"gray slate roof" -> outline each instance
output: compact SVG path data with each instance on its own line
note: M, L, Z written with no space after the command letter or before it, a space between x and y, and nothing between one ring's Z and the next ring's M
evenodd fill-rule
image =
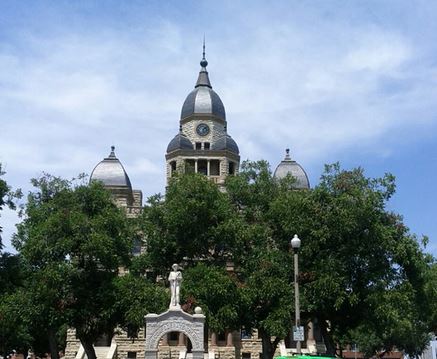
M287 149L285 158L280 163L277 167L274 173L274 177L280 179L284 178L288 175L290 175L296 179L296 181L293 185L293 188L298 189L309 189L310 187L308 177L305 171L300 164L290 158L289 149Z
M236 154L239 154L239 150L238 146L231 136L227 135L225 135L221 137L214 143L213 142L211 149L214 150L227 150L232 152Z
M105 186L122 187L126 187L132 189L131 183L129 178L124 168L121 163L115 155L114 149L116 147L112 146L109 156L96 165L92 172L90 177L90 181L101 181Z
M176 150L182 149L186 149L193 150L193 145L189 139L183 134L180 131L170 142L168 145L167 149L167 153L169 153Z

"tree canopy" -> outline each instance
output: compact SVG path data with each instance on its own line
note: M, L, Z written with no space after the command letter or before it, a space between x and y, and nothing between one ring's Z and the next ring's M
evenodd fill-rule
M319 184L313 190L305 191L290 190L292 183L287 179L278 182L272 177L266 162L244 163L240 175L228 179L227 188L232 201L240 210L251 230L246 229L242 236L245 255L241 257L240 265L243 283L250 289L251 278L255 276L251 305L252 325L265 335L264 352L273 355L275 345L290 323L291 295L290 278L292 259L287 253L289 242L295 232L303 239L300 254L301 273L299 279L301 287L302 310L307 319L312 319L319 325L329 354L335 354L337 345L343 346L349 343L358 343L361 349L368 355L391 350L395 347L413 355L421 351L426 344L429 327L428 319L430 299L424 294L425 277L432 260L421 249L415 236L411 235L399 216L387 210L386 206L395 189L394 177L390 175L374 179L366 177L360 168L349 171L342 170L338 164L327 166ZM256 296L257 291L277 295L273 299L266 295ZM265 309L257 314L253 306ZM269 337L277 337L270 343Z
M129 264L132 240L131 229L124 211L116 206L109 192L99 183L84 184L70 181L44 174L40 179L31 180L36 190L28 194L23 220L17 227L18 231L13 240L13 244L20 254L27 273L27 279L24 285L27 297L29 297L27 318L32 318L34 329L47 330L52 356L56 359L58 350L56 340L57 333L65 324L74 327L78 337L81 341L89 358L95 358L93 343L99 336L113 330L118 320L115 307L116 297L116 280L118 276L118 268Z
M141 221L144 234L147 239L147 255L150 260L149 265L165 274L173 263L180 263L184 261L188 266L194 266L199 260L217 263L225 263L233 254L232 250L235 244L237 230L239 223L239 218L228 199L226 194L221 192L216 185L200 174L191 174L173 177L167 189L165 199L160 196L155 196L149 199L149 203L144 209L143 217Z
M227 179L226 192L222 192L204 177L197 175L176 176L169 184L165 198L155 196L145 208L142 224L148 240L148 263L164 272L173 262L184 263L186 268L184 292L189 303L198 303L205 307L209 325L219 332L223 327L233 328L236 323L242 327L257 329L263 343L263 354L266 359L272 357L279 341L289 333L294 316L292 254L289 247L290 240L296 232L301 238L300 265L301 306L305 320L313 320L320 329L329 353L334 355L338 344L342 348L355 342L369 356L396 348L415 354L421 351L426 343L432 309L429 303L431 290L426 291L425 285L432 259L423 252L416 238L403 223L401 217L387 210L387 204L395 190L394 177L388 174L381 178L367 178L362 169L342 170L338 164L327 166L318 186L311 190L293 190L293 177L278 181L272 176L267 162L243 162L240 173ZM234 269L227 273L217 267L225 268L226 263L232 263Z
M435 260L425 253L419 239L403 224L402 217L388 210L386 205L395 192L395 178L388 174L380 178L368 178L362 169L344 170L337 164L327 166L317 186L309 190L293 190L294 178L274 179L266 161L252 162L243 162L240 174L226 178L226 191L222 191L204 176L198 174L176 175L169 183L165 197L159 195L151 196L138 219L128 219L123 209L117 208L109 192L98 183L85 184L46 175L33 181L35 190L29 194L23 217L13 242L20 256L7 258L9 270L19 265L24 276L13 277L11 270L7 282L18 288L0 300L0 335L7 337L14 311L21 314L16 329L22 343L34 343L39 339L31 334L47 327L53 354L66 325L74 327L90 359L95 358L92 344L101 334L110 333L118 324L134 337L148 312L160 312L167 307L169 295L165 283L169 269L174 262L184 267L182 292L183 308L190 312L197 304L203 308L209 329L219 333L229 329L257 330L262 342L264 359L272 359L279 341L289 334L294 317L293 254L290 248L290 240L296 232L302 240L299 256L302 319L313 323L320 329L329 354L337 354L349 344L356 344L369 357L397 348L414 355L422 351L428 339L427 333L437 327L437 273ZM140 239L146 248L140 256L131 257L132 242ZM123 276L118 275L121 266L129 271Z

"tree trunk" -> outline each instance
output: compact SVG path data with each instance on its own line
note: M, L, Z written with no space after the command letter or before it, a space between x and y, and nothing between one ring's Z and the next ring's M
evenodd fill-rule
M97 359L92 341L89 340L85 338L80 338L81 343L84 348L86 354L88 359Z
M271 336L263 330L259 328L258 332L258 336L261 337L262 343L262 359L272 359L275 353L276 349L277 346L280 340L280 339L276 337L272 343L271 340Z
M330 356L335 356L336 354L336 346L331 336L328 332L328 325L325 319L321 319L319 320L321 332L325 345L327 349L327 355Z
M55 330L51 328L48 331L48 338L50 351L51 357L53 359L59 359L58 347L57 342L56 334L56 330Z

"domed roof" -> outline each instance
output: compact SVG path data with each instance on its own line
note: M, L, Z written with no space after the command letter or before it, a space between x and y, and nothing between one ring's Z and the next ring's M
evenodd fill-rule
M217 141L212 144L211 149L214 150L227 150L237 154L239 154L239 150L238 146L231 136L227 135L223 135L225 136L220 137Z
M115 155L114 149L116 147L112 146L109 156L96 165L91 174L90 181L98 181L103 182L104 186L117 187L126 187L132 191L132 188L130 180L124 168L121 163Z
M199 86L192 91L187 97L183 105L181 113L181 120L194 114L205 114L212 115L216 116L225 121L226 119L225 109L223 104L219 96L211 88L204 86Z
M296 179L296 181L293 185L293 189L309 189L310 187L308 178L306 173L302 167L295 161L291 159L289 153L289 149L286 149L286 155L284 159L277 167L274 173L274 177L278 179L284 178L288 175L290 175Z
M168 145L167 149L167 153L169 153L176 150L182 149L186 149L193 150L193 145L189 139L181 132L179 132L170 142Z
M181 116L181 120L195 114L207 114L216 116L224 121L226 120L225 109L223 104L220 98L215 91L213 91L206 68L208 64L205 58L205 52L203 52L203 57L200 63L201 69L194 89L187 97L182 107Z

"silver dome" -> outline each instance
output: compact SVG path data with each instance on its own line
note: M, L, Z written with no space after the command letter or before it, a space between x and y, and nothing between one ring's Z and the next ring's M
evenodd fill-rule
M169 153L176 150L182 149L186 149L193 150L193 145L189 139L183 134L181 132L175 136L170 142L168 145L167 149L167 153Z
M207 114L216 116L224 121L226 120L225 109L223 104L220 98L214 90L213 92L206 67L208 63L205 58L205 53L204 56L201 62L200 61L201 68L195 88L187 97L183 105L181 113L181 120L186 118L194 114Z
M115 155L114 149L116 147L112 146L109 156L96 165L92 172L90 177L90 181L98 181L102 182L104 186L115 187L126 187L132 191L132 188L130 180L124 168L121 163Z
M302 167L295 161L291 159L289 153L289 149L286 149L286 155L284 159L277 167L274 173L274 177L278 179L284 178L288 175L290 175L296 179L296 181L293 185L293 189L309 189L310 187L308 177L306 173Z
M183 105L181 113L181 119L186 118L194 114L207 114L216 116L223 120L226 120L225 108L220 98L211 88L205 87L198 87L191 92L187 97Z
M211 149L214 150L227 150L237 154L239 154L239 150L238 146L231 136L227 135L225 135L221 137L214 143L213 142Z

